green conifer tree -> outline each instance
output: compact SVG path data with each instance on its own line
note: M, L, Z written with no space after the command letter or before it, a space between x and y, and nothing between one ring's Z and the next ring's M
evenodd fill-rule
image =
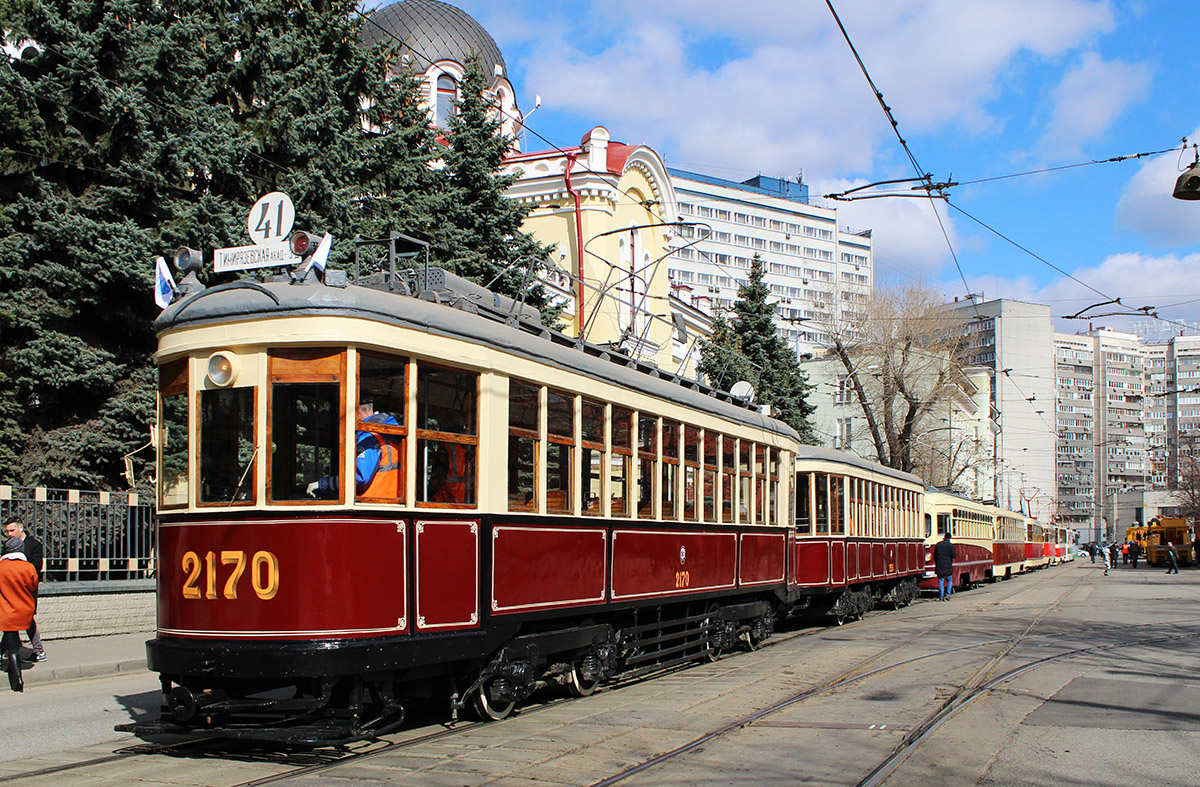
M36 43L29 56L0 63L0 311L4 316L0 363L17 407L0 407L0 438L19 433L15 459L0 454L0 477L20 483L121 489L122 455L145 444L154 414L152 259L182 245L203 249L246 244L245 214L258 196L277 189L289 193L297 207L297 227L335 235L333 263L350 256L352 235L380 236L386 228L429 232L438 195L428 163L438 153L411 77L386 80L388 51L360 47L357 3L347 0L296 3L291 0L111 0L102 4L44 0L6 5L5 44L26 38Z
M471 57L467 63L459 101L446 133L445 168L445 223L435 230L436 253L445 266L457 273L491 289L514 298L524 297L526 302L540 310L546 307L544 288L533 278L531 269L544 260L551 249L521 229L531 207L506 197L503 192L516 180L516 176L500 174L504 159L512 148L513 139L501 133L502 119L498 116L495 101L487 92L487 83L477 57Z
M735 319L727 323L722 316L714 323L713 338L703 349L700 369L720 387L724 388L739 379L746 379L755 386L755 403L772 405L777 417L796 429L805 443L816 443L809 419L814 409L807 399L811 388L793 353L781 337L774 323L774 309L768 302L770 291L764 280L764 265L759 255L754 255L747 284L741 286L733 308ZM740 355L741 361L730 360Z

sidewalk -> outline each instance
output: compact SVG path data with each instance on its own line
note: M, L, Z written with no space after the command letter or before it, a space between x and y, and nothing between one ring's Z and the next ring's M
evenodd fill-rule
M60 683L95 677L147 673L145 642L154 637L153 631L144 633L48 640L44 642L48 660L41 662L31 662L32 652L22 633L22 674L26 687Z

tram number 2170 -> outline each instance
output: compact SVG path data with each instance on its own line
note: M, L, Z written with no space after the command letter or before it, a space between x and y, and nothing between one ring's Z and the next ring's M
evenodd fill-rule
M218 553L209 550L202 559L195 551L187 551L182 557L182 569L187 575L181 592L185 599L218 599L218 564L230 567L222 589L222 596L227 599L237 599L239 586L249 562L251 587L259 599L269 600L277 594L279 586L279 562L276 555L267 551L257 551L248 562L245 551L223 550Z
M690 571L677 571L675 574L675 589L689 588L690 584Z

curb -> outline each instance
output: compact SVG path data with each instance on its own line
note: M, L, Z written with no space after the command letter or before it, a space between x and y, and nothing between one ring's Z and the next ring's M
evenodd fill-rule
M74 682L93 678L141 674L149 674L145 658L108 663L53 667L47 670L48 662L42 662L22 670L24 682L27 687L51 685Z

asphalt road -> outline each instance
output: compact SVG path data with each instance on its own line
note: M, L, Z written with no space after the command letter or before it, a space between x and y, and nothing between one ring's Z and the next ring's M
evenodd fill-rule
M1116 568L1105 578L1100 567L1082 561L958 594L949 602L922 601L902 610L875 613L843 627L812 627L778 632L766 647L627 686L606 688L583 700L527 706L505 722L445 728L433 723L342 753L306 753L233 746L105 760L38 777L31 783L108 783L230 785L281 777L290 784L516 785L754 785L780 783L835 785L1099 785L1195 785L1200 779L1200 569L1169 577L1157 570ZM149 676L56 687L29 698L3 696L0 705L4 733L0 777L108 755L134 742L110 727L158 703L156 681Z

